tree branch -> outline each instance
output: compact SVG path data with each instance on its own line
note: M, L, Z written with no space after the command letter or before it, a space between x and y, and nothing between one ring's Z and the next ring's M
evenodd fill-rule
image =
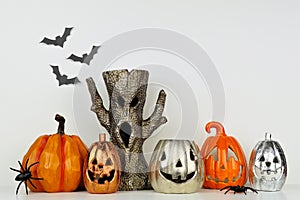
M86 79L86 80L91 98L92 102L91 111L95 112L99 121L102 126L104 126L107 131L110 131L109 113L106 109L103 104L103 101L97 90L96 86L92 78L90 77Z
M158 127L167 122L167 118L163 116L162 115L164 109L166 98L166 94L164 90L161 90L158 97L155 108L153 112L150 117L143 121L142 125L143 127L143 132L142 134L143 138L147 138L151 136L151 135Z

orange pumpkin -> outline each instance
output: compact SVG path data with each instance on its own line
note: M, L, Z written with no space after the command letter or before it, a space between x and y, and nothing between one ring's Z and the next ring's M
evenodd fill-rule
M106 141L105 134L99 134L99 142L95 142L95 143L91 145L88 155L85 160L84 163L83 177L85 186L89 193L112 193L117 191L121 180L121 166L120 159L118 153L113 144L113 143Z
M208 188L218 189L222 188L226 186L235 186L239 185L242 186L246 183L247 177L247 168L246 159L243 151L240 145L237 140L233 137L227 136L222 125L218 122L209 122L205 127L207 132L210 133L211 128L216 128L216 135L208 137L204 143L200 152L204 160L205 166L205 170L206 174L204 182L203 187Z
M31 180L36 187L35 189L30 183L28 186L31 191L38 192L68 192L76 190L82 182L82 173L83 161L87 154L87 148L78 136L74 135L66 135L64 132L64 127L65 119L61 116L57 114L54 119L59 122L58 131L56 134L50 135L42 135L33 143L23 158L23 167L28 159L29 160L28 165L32 163L39 162L39 164L35 165L31 168L32 177L42 177L44 180Z

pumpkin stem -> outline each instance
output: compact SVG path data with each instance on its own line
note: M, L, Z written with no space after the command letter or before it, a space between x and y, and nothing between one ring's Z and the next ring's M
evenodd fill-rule
M62 116L58 114L55 115L55 119L58 123L59 122L57 133L61 135L64 135L65 134L64 130L65 118Z
M100 135L99 133L99 141L101 142L105 142L106 140L106 134L105 133L101 133Z
M271 134L267 132L265 134L265 140L271 140Z
M205 128L207 133L211 133L211 129L214 128L216 129L216 135L226 136L226 135L223 125L221 123L214 121L207 123Z

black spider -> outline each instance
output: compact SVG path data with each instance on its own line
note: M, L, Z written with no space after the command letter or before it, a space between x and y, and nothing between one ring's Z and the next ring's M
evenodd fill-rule
M26 193L28 196L27 181L35 188L37 187L32 183L30 179L37 180L43 180L43 178L40 178L32 177L32 175L30 171L30 168L35 165L39 163L40 162L36 162L32 164L27 168L28 163L29 159L28 158L25 165L25 169L22 165L20 161L18 161L19 164L21 168L21 171L13 168L9 168L12 170L20 173L15 177L15 181L21 181L18 186L16 192L16 196L18 193L20 185L24 182L25 184Z
M219 190L221 191L227 189L227 191L223 194L227 194L230 190L234 191L234 194L239 193L245 193L243 194L247 195L246 191L249 189L250 190L253 192L259 193L257 192L258 191L250 187L241 186L237 185L238 186L227 186Z

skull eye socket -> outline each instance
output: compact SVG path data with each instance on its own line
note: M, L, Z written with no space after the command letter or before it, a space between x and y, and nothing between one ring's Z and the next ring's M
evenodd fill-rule
M259 160L260 162L264 162L265 161L265 157L262 155Z
M118 104L122 107L124 107L125 101L121 96L118 96L118 97L117 101L118 99Z
M273 162L275 163L279 163L278 157L276 157L278 156L274 157Z

